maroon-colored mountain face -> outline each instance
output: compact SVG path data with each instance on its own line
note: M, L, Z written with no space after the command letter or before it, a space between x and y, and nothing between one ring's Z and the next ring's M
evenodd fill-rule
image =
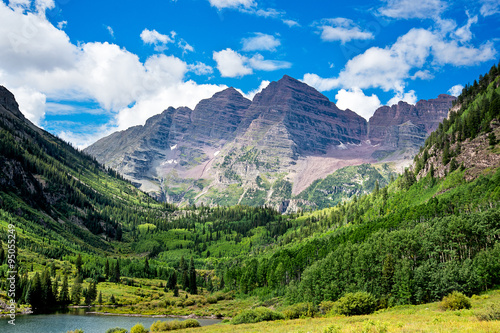
M194 110L187 108L169 108L162 113L150 118L144 126L136 126L124 131L115 133L88 147L86 151L108 166L113 167L147 191L156 193L159 197L171 201L185 201L196 202L234 204L238 203L275 204L300 192L316 179L324 177L341 167L373 162L389 158L410 160L427 136L447 114L453 97L441 94L437 99L419 102L414 106L402 102L391 107L383 107L377 110L369 123L353 111L340 109L325 96L312 87L285 75L281 80L271 83L250 101L232 87L198 103Z
M355 113L349 110L344 111L339 109L323 95L313 88L286 75L280 80L272 83L260 93L256 95L248 110L248 114L252 115L248 120L253 119L251 130L263 133L269 128L279 123L285 128L301 154L323 154L332 146L337 146L343 143L352 143L359 144L367 135L367 125L365 120ZM248 126L244 121L243 126Z
M369 121L369 134L368 138L373 145L383 145L388 135L393 131L392 127L407 123L408 121L417 126L421 126L427 136L438 127L439 123L448 116L448 111L451 107L453 101L457 98L444 94L440 94L437 99L422 100L418 101L415 105L411 105L405 102L401 101L397 105L379 107Z
M217 93L211 98L200 101L193 111L191 118L193 126L190 130L191 140L196 141L200 144L216 144L221 140L226 141L233 140L238 133L237 131L240 124L247 116L247 110L251 103L251 101L243 97L238 91L233 88L229 88Z

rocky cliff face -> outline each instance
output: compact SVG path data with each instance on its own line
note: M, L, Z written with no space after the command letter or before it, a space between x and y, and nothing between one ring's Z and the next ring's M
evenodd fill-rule
M192 113L192 120L193 126L190 131L190 139L202 145L209 144L214 146L218 146L226 142L234 139L238 133L238 129L242 121L246 121L248 116L247 109L251 105L251 101L245 98L237 91L233 88L229 88L221 92L217 93L211 98L203 100L196 106Z
M267 132L270 128L279 124L288 132L297 149L299 154L325 154L330 146L339 146L342 143L352 143L359 144L366 135L367 129L366 121L355 113L349 110L344 111L339 109L323 95L313 88L288 76L284 76L281 80L272 83L260 93L256 95L248 111L254 118L246 135L255 138L262 138L261 134Z
M372 145L378 145L372 156L378 159L382 159L387 157L392 154L396 153L393 159L397 159L404 157L411 159L425 141L428 135L436 129L441 121L448 116L448 111L451 107L455 97L449 95L441 94L436 99L424 100L418 101L415 106L402 101L395 105L380 107L369 120L369 131L368 138Z
M326 97L310 86L285 75L281 80L272 83L250 101L233 88L228 88L201 102L192 111L188 108L169 108L162 113L149 119L144 126L138 126L111 135L100 140L85 150L100 161L116 169L147 191L156 193L160 199L178 202L203 202L207 204L246 204L255 205L272 204L277 207L311 184L315 179L322 178L343 166L374 162L392 156L394 151L411 151L410 155L446 115L453 97L441 94L436 100L420 101L414 106L401 102L393 107L381 107L368 122L353 111L340 109Z
M441 93L436 99L422 100L418 101L415 105L411 105L405 102L401 101L396 105L380 107L369 120L369 138L372 144L384 144L388 132L393 131L392 126L397 126L410 121L415 125L422 125L428 135L437 128L440 122L447 117L450 108L455 97Z
M19 106L15 99L13 94L3 86L0 86L0 107L2 110L2 114L7 114L7 112L19 118L24 119L24 117L20 111L19 110Z

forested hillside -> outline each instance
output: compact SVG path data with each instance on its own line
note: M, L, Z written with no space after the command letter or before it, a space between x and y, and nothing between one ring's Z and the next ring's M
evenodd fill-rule
M305 222L284 234L278 241L282 246L271 254L258 258L230 262L219 267L226 283L241 291L250 293L284 295L290 303L311 301L316 304L337 299L347 292L368 291L389 305L427 302L439 299L454 289L470 294L486 290L500 282L500 217L498 207L500 196L500 172L498 168L498 114L497 109L499 78L497 67L493 66L491 72L472 86L467 86L459 99L460 107L431 135L421 153L416 159L416 165L386 187L330 209L315 212L296 220ZM472 143L476 152L481 152L483 167L478 169L478 159L466 163L464 155ZM436 172L421 173L426 163L425 169L440 168L434 156L441 156L442 165L449 167L439 178ZM450 158L450 143L462 142L462 150L454 151ZM451 158L464 162L450 168ZM472 142L481 135L489 137L487 141ZM259 293L259 288L267 291ZM474 177L469 176L473 170Z
M140 217L136 213L148 206L148 217L157 218L164 217L164 212L159 210L169 206L159 204L137 189L111 169L106 169L92 158L76 150L68 144L31 124L19 111L13 96L3 86L1 91L3 102L0 106L0 166L0 205L4 219L8 217L15 221L16 226L32 237L20 237L21 246L30 247L33 251L55 258L77 251L111 250L109 240L121 240L123 234L122 225L134 225Z

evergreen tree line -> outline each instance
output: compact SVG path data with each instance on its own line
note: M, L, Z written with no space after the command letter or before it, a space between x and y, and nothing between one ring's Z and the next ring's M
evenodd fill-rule
M82 297L85 305L90 305L96 301L97 297L97 281L92 280L89 284L87 289L83 287L81 276L76 277L70 289L69 287L68 276L64 275L63 279L46 269L42 273L36 272L30 279L26 273L21 276L16 275L16 302L19 304L29 304L34 313L48 313L58 308L65 307L71 304L77 305L81 304Z

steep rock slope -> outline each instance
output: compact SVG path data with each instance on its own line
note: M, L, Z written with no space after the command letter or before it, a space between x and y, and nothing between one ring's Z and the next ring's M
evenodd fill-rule
M379 145L373 156L378 159L383 159L394 153L400 151L399 155L393 156L393 159L400 159L402 154L406 153L406 156L413 156L418 150L430 133L437 129L440 122L447 117L449 109L456 98L445 94L440 94L437 99L421 100L414 105L401 101L396 105L380 107L369 120L369 133L368 138L372 145Z

